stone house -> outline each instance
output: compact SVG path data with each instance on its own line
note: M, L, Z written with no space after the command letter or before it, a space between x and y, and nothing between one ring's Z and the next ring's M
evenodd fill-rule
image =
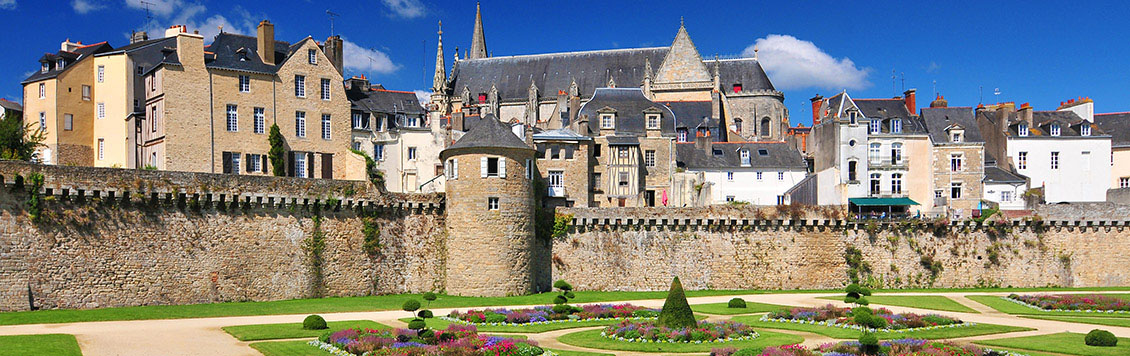
M364 77L354 77L346 80L346 92L351 103L352 148L365 153L375 161L377 168L384 172L386 190L393 192L435 192L444 190L443 166L438 157L441 150L448 146L445 128L435 119L428 116L413 92L388 90L379 84L373 85Z
M948 103L940 96L927 108L922 108L921 115L926 124L933 147L933 160L932 167L933 175L931 200L934 208L933 213L956 217L970 217L973 210L982 208L981 201L987 188L983 186L986 178L986 162L996 162L994 158L985 155L984 140L977 125L972 107L948 107ZM1019 195L1014 196L991 189L997 200L1004 199L1002 203L1008 205L1021 200ZM992 179L1003 178L1008 175L995 171ZM1015 182L999 182L1010 184Z
M1094 115L1095 124L1104 132L1110 135L1112 139L1111 146L1112 153L1111 158L1111 179L1110 188L1115 189L1130 188L1130 112L1123 112L1121 113L1106 113Z
M91 166L96 158L94 132L94 120L106 118L105 110L97 110L94 101L94 55L111 50L111 46L105 42L88 45L68 40L61 43L59 51L45 54L39 59L39 68L21 83L23 90L23 121L32 123L45 133L44 146L36 150L36 160L47 164Z
M537 168L544 181L546 190L542 204L546 207L589 207L593 200L592 170L595 161L592 155L593 139L587 136L581 135L567 128L554 130L544 131L533 134L532 138L537 150Z

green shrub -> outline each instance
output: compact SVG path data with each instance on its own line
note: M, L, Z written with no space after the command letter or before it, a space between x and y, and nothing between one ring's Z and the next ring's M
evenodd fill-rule
M410 312L414 312L420 308L421 306L420 302L414 299L408 299L410 300L405 301L403 305L402 306L402 310Z
M761 351L757 349L751 348L747 348L745 349L741 349L736 352L731 356L757 356L761 354Z
M848 285L845 289L846 294L844 301L845 303L861 305L868 305L869 303L864 296L870 296L872 292L868 289L863 287L856 283L853 283Z
M1117 345L1118 339L1109 331L1098 329L1094 329L1085 336L1085 343L1090 346L1113 347Z
M422 297L424 300L429 302L434 301L438 298L436 294L432 292L427 292L422 295Z
M422 330L427 328L426 323L423 319L412 319L408 324L408 329L415 330Z
M874 316L870 316L868 321L867 326L874 329L882 329L887 328L888 322L885 318L881 317Z
M688 328L697 326L697 322L686 298L685 293L677 276L673 278L670 290L658 318L657 325L673 328Z
M732 298L728 303L728 308L740 308L742 309L747 308L747 304L743 299L739 298Z
M860 349L861 353L868 355L876 355L879 353L880 347L878 338L874 335L870 333L863 333L858 340L860 344Z
M425 319L429 318L433 318L434 316L433 312L429 310L420 310L417 315L419 318L423 318Z
M502 314L495 314L491 313L493 314L487 314L486 317L486 322L489 323L501 323L506 321L506 316Z
M322 316L316 315L309 315L304 319L302 328L306 330L319 330L328 329L327 323Z

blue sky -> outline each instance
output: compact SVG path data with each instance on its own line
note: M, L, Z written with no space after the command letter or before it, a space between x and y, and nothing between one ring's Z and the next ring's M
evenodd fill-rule
M922 2L768 1L702 2L672 1L484 1L482 5L488 49L495 55L504 55L669 45L682 17L701 54L706 57L750 55L755 43L773 82L784 91L794 124L811 122L809 98L818 93L828 96L847 88L853 97L891 97L905 88L918 88L920 106L929 104L935 87L954 106L974 106L983 99L987 103L1002 101L1029 102L1039 110L1053 110L1061 101L1080 96L1093 97L1098 112L1130 111L1130 66L1125 64L1130 48L1124 19L1130 14L1130 3L962 1ZM268 19L276 24L276 38L294 42L309 35L322 41L331 34L326 9L338 13L335 30L347 40L347 75L363 73L390 89L425 90L430 87L435 54L436 22L443 20L448 64L454 47L469 48L475 5L473 1L403 0L333 1L276 0L262 1L150 0L152 21L147 22L144 8L138 0L0 0L0 22L5 34L5 55L0 57L0 96L19 101L19 81L38 67L36 61L43 53L58 50L59 42L68 38L90 43L108 40L114 47L125 45L130 30L147 29L152 34L169 25L184 24L205 34L207 42L224 24L224 31L251 34L259 20Z

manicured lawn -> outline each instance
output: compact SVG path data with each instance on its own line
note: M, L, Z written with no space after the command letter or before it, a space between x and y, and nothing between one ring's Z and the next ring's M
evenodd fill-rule
M544 324L520 325L503 325L499 326L487 325L476 325L476 329L481 332L525 333L537 333L558 330L584 327L603 326L618 324L621 320L601 320L599 321L584 321ZM426 324L429 328L436 329L445 329L452 323L438 318L426 319ZM407 323L412 319L403 317L400 321ZM696 319L702 320L707 316L700 315L696 315Z
M333 356L328 352L324 351L314 346L307 344L307 341L287 341L257 342L248 345L266 356Z
M1032 330L1027 328L989 324L978 324L972 326L916 331L900 333L890 332L880 332L875 335L881 339L917 338L924 339L943 339ZM759 316L740 316L731 320L759 328L764 328L790 330L810 332L838 339L857 339L861 333L856 330L816 325L761 321Z
M991 347L998 346L1021 350L1025 350L1051 352L1074 355L1101 356L1130 355L1130 338L1120 338L1117 347L1098 347L1086 345L1084 341L1085 334L1071 333L1059 333L1057 334L975 341L975 343Z
M693 311L697 312L720 315L728 315L747 314L769 312L779 310L783 308L788 308L788 306L750 302L746 301L747 308L729 308L727 303L721 303L703 304L691 305Z
M978 313L977 311L963 305L945 296L909 296L887 295L874 295L865 298L873 304L897 306L946 311L973 313ZM844 297L820 297L820 299L824 299L842 301Z
M340 330L348 328L377 329L389 329L390 327L373 321L365 320L352 320L350 321L341 321L327 322L328 329L318 330L304 330L301 323L260 324L222 327L223 330L241 341L253 341L279 339L302 338L310 338L319 337L327 332Z
M598 353L578 351L571 351L555 349L548 349L548 348L544 350L551 351L561 356L613 356L613 354L605 353Z
M41 355L46 356L81 356L82 354L76 339L73 335L67 334L43 334L39 335L20 335L0 336L0 356L37 356Z
M758 330L760 336L752 340L746 340L721 343L706 343L702 344L684 343L631 343L607 338L600 335L601 330L590 330L572 333L561 336L557 340L563 343L576 346L611 350L626 351L657 352L672 352L676 353L689 352L708 352L713 348L719 348L730 347L738 349L752 348L760 350L766 347L799 343L804 341L802 337L769 331Z
M1092 324L1125 327L1130 327L1130 318L1104 317L1096 317L1088 316L1080 317L1058 316L1034 316L1022 316L1025 318L1049 320L1078 323Z
M1065 316L1111 317L1116 318L1130 318L1130 314L1109 314L1073 312L1063 311L1050 311L1040 310L1021 305L1004 299L1000 296L976 295L969 295L967 298L990 307L998 311L1009 314L1026 315Z

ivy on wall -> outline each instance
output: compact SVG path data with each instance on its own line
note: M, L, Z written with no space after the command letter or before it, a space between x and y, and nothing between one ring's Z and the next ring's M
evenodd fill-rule
M311 297L322 297L324 294L324 277L323 264L324 266L325 235L321 228L322 218L319 211L312 217L313 224L311 234L304 242L303 247L307 255L309 270L311 277Z

